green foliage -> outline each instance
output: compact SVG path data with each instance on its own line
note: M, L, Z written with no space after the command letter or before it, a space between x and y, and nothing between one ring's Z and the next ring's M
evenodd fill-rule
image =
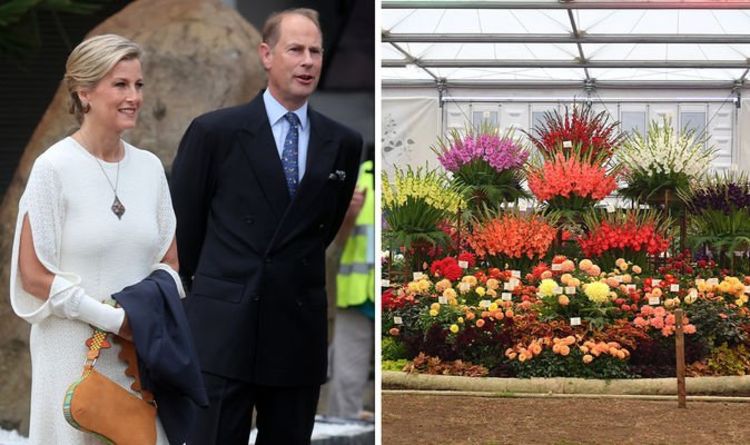
M702 339L709 345L718 345L726 343L730 345L735 345L743 343L746 339L746 334L742 327L742 316L733 308L720 301L711 301L704 299L699 299L689 306L687 312L691 323L696 326L696 336Z
M396 360L405 359L408 357L408 353L405 347L399 340L397 337L388 336L382 338L381 346L382 350L382 360Z
M733 375L746 375L750 370L750 352L742 345L731 347L725 343L713 350L707 364L714 375L720 375L724 376Z
M403 371L406 366L411 362L407 359L389 360L385 359L381 361L381 369L384 371Z
M563 356L547 350L532 359L522 363L518 361L511 362L517 377L523 378L538 377L571 377L607 379L630 378L637 377L628 370L627 361L604 355L594 359L591 363L585 364L582 360L583 355L577 348L573 348L568 356Z
M29 52L42 45L37 18L37 12L42 11L50 11L58 21L58 25L61 25L57 16L58 12L77 14L91 14L100 9L103 4L109 0L11 0L0 4L0 55L8 55L20 60ZM57 26L62 38L68 40L62 26Z

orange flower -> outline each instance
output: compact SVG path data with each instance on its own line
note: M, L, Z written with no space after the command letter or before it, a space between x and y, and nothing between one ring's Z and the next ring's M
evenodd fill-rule
M555 157L547 161L542 165L530 169L527 176L529 188L538 200L545 201L556 197L571 198L573 194L581 198L588 198L594 201L598 201L604 198L617 188L617 174L609 173L605 167L582 161L573 156L566 158L562 153L558 153Z
M536 215L532 215L527 217L519 215L507 213L486 222L475 224L473 232L467 239L468 243L480 257L495 256L504 256L518 259L524 257L535 259L543 257L547 252L556 235L556 229L551 226L542 218Z

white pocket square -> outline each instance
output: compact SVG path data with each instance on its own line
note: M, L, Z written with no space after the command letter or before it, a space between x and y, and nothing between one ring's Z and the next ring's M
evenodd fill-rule
M337 170L334 172L329 174L328 179L331 180L345 181L346 177L346 172L342 170Z

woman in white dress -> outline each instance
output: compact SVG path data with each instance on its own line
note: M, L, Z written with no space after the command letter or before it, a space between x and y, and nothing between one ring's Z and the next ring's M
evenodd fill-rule
M84 342L92 335L91 325L127 338L130 334L124 310L102 303L114 293L145 278L155 267L167 270L175 277L182 297L182 288L174 271L178 266L174 234L176 224L163 167L158 158L149 152L131 146L120 138L123 131L134 127L142 101L142 79L139 47L127 39L114 35L103 35L84 41L70 54L66 67L65 81L71 97L71 109L81 125L75 133L50 147L34 163L26 189L20 201L11 265L11 302L15 313L31 323L30 346L32 365L30 444L90 444L101 443L93 435L75 429L66 422L61 408L67 387L80 376L87 349ZM102 350L95 369L129 390L132 379L124 374L125 364L117 358L119 346L113 344L112 349ZM158 444L168 444L163 429L157 420Z

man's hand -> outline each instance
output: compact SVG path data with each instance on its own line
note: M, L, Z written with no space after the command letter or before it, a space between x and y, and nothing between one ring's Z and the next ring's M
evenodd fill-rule
M367 189L363 189L355 188L354 192L348 208L346 218L351 218L356 219L363 207L366 199Z

